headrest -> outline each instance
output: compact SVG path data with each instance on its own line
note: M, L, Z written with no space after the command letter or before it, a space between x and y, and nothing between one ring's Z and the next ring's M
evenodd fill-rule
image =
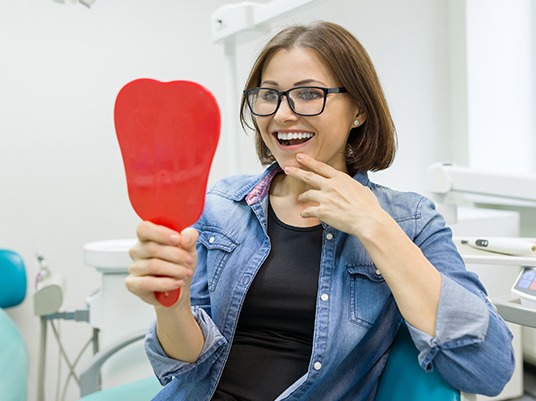
M25 298L27 286L27 281L25 265L21 255L14 251L5 249L0 249L0 307L5 308L15 306L21 303Z

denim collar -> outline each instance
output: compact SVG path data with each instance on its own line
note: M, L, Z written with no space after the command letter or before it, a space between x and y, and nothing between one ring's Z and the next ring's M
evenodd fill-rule
M246 202L249 206L263 199L269 192L270 185L273 179L276 175L282 171L281 167L275 162L265 170L264 174L262 174L257 182L253 184L253 188L249 191L245 197ZM353 177L356 181L360 182L363 186L368 186L370 183L367 172L357 172ZM252 187L249 184L248 188Z

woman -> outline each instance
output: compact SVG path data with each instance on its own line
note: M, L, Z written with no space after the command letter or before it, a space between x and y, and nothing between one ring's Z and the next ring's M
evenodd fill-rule
M419 361L424 369L436 369L449 384L466 392L492 395L499 393L514 371L510 331L488 302L485 290L474 274L467 272L441 216L435 210L432 202L417 194L397 192L370 182L366 172L388 168L394 158L396 142L395 131L377 75L365 50L349 32L334 23L321 22L306 26L292 26L275 35L260 54L247 81L242 102L241 122L255 130L258 157L267 168L260 176L236 176L215 184L207 193L205 211L195 226L180 233L145 221L139 225L126 287L155 308L156 322L145 339L148 356L160 381L166 385L156 400L372 400L391 345L401 324L406 324L419 351ZM153 292L181 288L180 300L170 308L158 305Z

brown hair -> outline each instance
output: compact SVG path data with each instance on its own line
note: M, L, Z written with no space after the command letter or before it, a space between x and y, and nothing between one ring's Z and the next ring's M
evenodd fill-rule
M360 171L378 171L388 168L393 161L397 145L396 132L379 79L368 53L358 40L346 29L334 23L321 21L308 25L299 25L287 27L274 36L265 46L256 60L246 82L244 90L260 86L264 66L278 50L298 47L315 49L324 60L357 104L361 112L365 112L367 117L365 123L351 130L347 145L347 164L350 174ZM240 112L241 125L255 131L256 150L260 161L264 165L270 164L274 159L263 141L254 117L250 112L244 97L242 97Z

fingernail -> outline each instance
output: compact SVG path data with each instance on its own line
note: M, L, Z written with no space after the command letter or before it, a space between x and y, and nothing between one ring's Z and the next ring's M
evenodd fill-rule
M285 174L289 174L291 172L291 168L289 167L285 167L284 170Z
M304 160L305 156L304 158L304 154L300 153L299 152L296 156L296 158L299 162L300 161Z
M179 239L179 236L176 234L170 234L169 239L171 243L178 243Z

